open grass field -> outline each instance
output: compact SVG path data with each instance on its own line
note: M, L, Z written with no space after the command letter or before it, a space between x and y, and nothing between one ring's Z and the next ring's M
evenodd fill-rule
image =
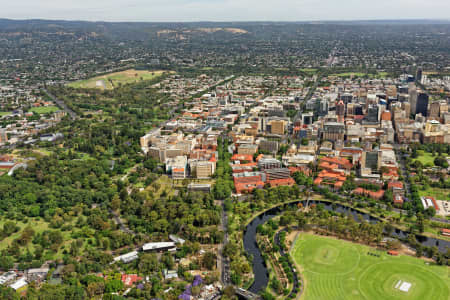
M432 187L428 187L424 190L422 190L419 186L419 195L422 196L427 196L432 197L438 200L450 200L450 190Z
M345 77L351 77L349 76L358 77L362 77L366 75L366 73L358 72L346 72L342 73L338 73L330 75L332 76Z
M11 112L1 112L0 110L0 117L1 117L11 114Z
M301 72L310 73L315 73L319 70L318 69L314 68L301 68L300 70Z
M415 161L419 161L424 165L431 164L431 166L434 166L434 162L435 156L432 155L432 153L426 152L422 150L418 150L417 152L419 156L416 158L412 160Z
M146 80L150 80L160 76L165 72L163 71L155 71L137 70L132 69L123 71L107 74L95 77L89 79L76 81L71 83L67 84L69 87L78 88L90 88L109 89L113 89L121 84L126 84L138 82Z
M34 113L43 114L52 113L60 110L61 109L56 106L44 106L40 107L34 107L29 110L32 112L36 112Z
M370 78L383 78L388 76L390 74L386 72L379 72L376 74L370 74L359 72L342 72L344 73L339 73L333 74L330 76L345 77L352 77L350 76L357 77L363 77L367 75Z
M146 186L146 190L151 191L155 196L157 198L161 196L164 193L169 196L173 196L174 194L174 190L172 186L172 179L165 175L161 175L157 180L147 187Z
M429 152L426 152L422 150L418 150L417 152L419 156L416 158L412 160L415 161L420 161L424 166L428 165L429 166L435 166L434 163L434 159L439 156L437 152L434 157L433 154ZM441 154L445 157L448 155L445 153Z
M398 299L419 300L431 299L436 300L448 300L450 295L450 280L448 267L433 265L427 265L423 260L403 255L395 257L387 255L385 251L381 251L362 245L336 239L308 234L300 234L291 251L292 256L299 268L306 281L304 294L301 299L314 300L341 300L355 299L378 300ZM403 282L405 286L411 285L407 291L399 290ZM370 251L378 256L368 255Z
M0 250L3 250L9 247L13 241L15 239L19 237L25 227L30 226L34 229L35 233L40 233L47 230L56 230L51 228L48 223L43 220L39 218L34 218L29 220L30 221L26 223L20 222L15 222L20 229L19 231L14 233L10 236L3 239L0 243ZM72 240L70 233L70 231L62 231L63 241L62 245L67 247ZM53 258L58 259L62 259L63 255L63 251L62 246L58 252L54 254ZM34 253L34 245L31 241L26 247L32 252L30 253ZM8 220L4 218L0 218L0 228L3 228L3 226Z

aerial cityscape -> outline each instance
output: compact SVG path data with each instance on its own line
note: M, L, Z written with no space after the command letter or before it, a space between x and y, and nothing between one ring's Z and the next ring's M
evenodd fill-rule
M421 18L377 19L327 15L316 21L277 20L277 8L267 21L253 21L255 11L246 19L225 4L223 18L191 20L190 12L176 12L163 23L164 15L143 22L139 13L134 21L116 11L101 18L78 15L41 14L36 6L28 17L19 15L11 3L0 22L0 299L158 299L213 300L219 299L380 300L385 299L450 300L450 22L438 14Z

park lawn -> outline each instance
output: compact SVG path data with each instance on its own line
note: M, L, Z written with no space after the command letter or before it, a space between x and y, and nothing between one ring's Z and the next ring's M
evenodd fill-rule
M419 195L422 196L426 197L427 196L435 198L437 200L450 200L450 190L433 187L429 187L423 191L420 186L419 189Z
M360 72L342 72L344 73L339 73L333 74L330 76L344 77L348 77L352 76L357 77L362 77L366 75L368 75L368 74Z
M113 89L121 84L126 84L138 82L146 80L150 80L160 76L166 71L154 71L140 70L130 69L124 71L112 73L94 77L89 79L76 81L71 83L67 84L69 87L78 88L90 88L109 89Z
M44 106L40 107L34 107L29 110L30 112L34 112L39 114L43 114L52 113L60 110L61 109L56 106Z
M309 73L315 73L319 70L315 68L302 68L298 70L302 71L300 72Z
M187 181L189 185L190 183L201 184L211 184L212 187L214 185L216 180L212 178L199 179L195 178L186 178L186 183ZM185 180L174 180L173 184L177 187L183 187L185 182L183 181Z
M418 150L417 152L419 156L416 158L412 160L415 161L420 161L424 166L428 165L435 166L434 161L435 158L438 157L438 153L434 154L436 155L434 157L433 154L429 152L426 152L422 150ZM448 155L445 153L441 154L445 157Z
M4 250L11 245L12 241L20 236L24 228L29 225L35 230L35 234L40 233L47 230L61 230L59 229L55 229L50 227L48 222L38 218L30 218L28 222L26 223L14 221L18 227L20 227L19 231L14 233L10 236L0 241L0 250ZM63 237L63 241L58 252L53 254L53 259L62 259L63 255L63 248L68 246L72 242L71 231L60 231ZM27 246L21 248L28 248L32 254L34 251L34 245L31 241ZM5 218L0 218L0 228L3 228L4 222L10 221Z
M11 112L1 112L0 110L0 117L1 117L11 114Z
M376 74L367 73L357 72L344 72L342 73L338 73L330 75L330 76L345 77L351 77L349 76L358 77L363 77L367 75L370 78L384 78L388 76L390 74L387 72L379 72Z
M81 153L81 160L88 160L95 159L88 154L86 153Z
M381 71L377 73L376 77L383 78L388 76L389 74L390 73L386 72Z
M422 150L418 150L417 153L418 153L418 157L412 160L415 162L416 161L420 161L424 166L428 164L431 164L431 166L434 166L434 160L436 157L437 156L433 156L432 153L426 152Z
M24 228L29 225L34 229L35 233L42 232L49 229L49 225L46 221L33 219L30 218L28 223L19 222L15 221L16 225L21 228L16 232L0 241L0 250L6 249L10 244L11 246L12 241L20 236ZM5 218L1 218L0 221L0 228L3 228L3 225L9 220ZM34 245L30 242L28 246L33 253L34 250Z
M45 148L37 148L32 150L37 153L42 155L47 156L51 155L53 152Z
M36 148L34 149L24 149L26 150L14 149L12 152L12 156L16 159L21 161L27 158L32 157L37 159L41 158L45 156L50 156L53 152L50 150L46 148Z
M165 192L166 192L167 196L173 196L174 194L174 190L172 187L172 179L170 179L167 175L163 175L158 178L158 179L148 186L147 185L146 190L152 191L155 197L158 198Z
M135 188L139 188L140 189L141 188L145 188L145 183L141 181L137 182L134 186Z
M424 260L404 255L396 256L390 256L385 252L363 245L328 237L318 236L301 232L290 252L306 282L306 288L301 299L314 300L355 299L378 300L397 299L420 300L425 299L448 300L450 293L450 278L448 274L448 267L435 265L431 262L428 266ZM413 284L407 292L401 291L395 286L401 281ZM375 254L369 256L369 252Z

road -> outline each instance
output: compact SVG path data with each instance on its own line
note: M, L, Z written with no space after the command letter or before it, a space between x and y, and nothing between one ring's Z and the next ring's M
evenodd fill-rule
M114 222L119 225L119 226L121 230L122 231L128 234L135 235L135 232L134 232L127 227L120 218L114 211L110 209L109 211L113 216Z
M310 90L309 90L307 95L304 100L305 103L309 100L311 99L314 94L314 93L321 81L323 76L321 72L320 71L317 75L317 78Z
M44 89L43 91L61 108L70 116L72 120L78 119L78 115L66 105L63 101L58 99L52 94L47 91L49 90Z
M410 185L409 180L409 174L406 168L405 163L406 163L404 158L403 155L400 154L400 151L401 145L396 143L394 146L395 151L397 158L398 163L399 161L399 166L402 174L405 178L404 182L405 186L405 190L407 195L410 195L411 193Z

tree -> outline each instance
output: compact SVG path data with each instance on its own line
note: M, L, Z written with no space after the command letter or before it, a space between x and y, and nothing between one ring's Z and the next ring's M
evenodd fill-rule
M227 288L226 286L223 292L226 297L231 298L235 296L235 289L232 285L228 285Z
M105 292L108 293L118 292L124 288L124 285L122 281L117 279L112 279L114 280L108 280L105 285Z
M423 215L420 213L419 213L415 216L417 217L416 224L417 228L420 233L424 232L425 227L424 222Z
M235 243L229 242L225 245L225 246L223 250L223 255L230 258L236 255L237 255L238 251L238 247Z
M105 288L105 284L102 282L91 282L87 287L87 292L90 297L94 297L96 295L100 295L104 292Z
M17 232L20 228L13 222L11 221L7 221L3 226L3 235L5 236L9 236L13 233Z
M194 286L191 288L191 292L193 296L198 296L200 294L201 290L200 286Z
M24 228L21 235L18 240L19 244L23 246L29 243L32 239L35 233L34 229L30 226L28 226Z
M205 254L204 252L202 259L202 263L203 267L208 268L206 269L212 270L215 266L217 257L215 253L211 252L206 252Z
M384 226L384 230L385 230L387 235L390 236L393 232L395 228L394 227L391 223L386 223Z
M8 286L0 285L0 299L15 300L19 300L20 298L20 297L16 291Z
M276 293L280 294L282 291L282 287L280 282L274 277L271 281L270 286Z
M388 240L386 244L386 248L390 250L396 250L401 248L401 243L397 240Z
M434 159L434 164L437 166L439 166L443 168L448 168L449 165L445 157L441 156L439 156Z
M43 250L43 248L40 244L36 244L35 246L34 244L34 250L35 248L34 253L35 259L40 260L42 257L44 248Z
M430 257L432 258L437 256L439 252L438 248L436 246L432 246L430 249Z
M421 257L423 253L423 249L421 245L420 244L416 246L416 255L417 257Z
M158 271L159 271L159 263L155 253L146 253L141 256L139 261L138 268L141 273L148 274Z
M121 201L120 198L116 193L111 201L111 209L114 211L118 211L120 208Z
M435 216L436 212L435 208L431 206L429 207L424 211L424 215L428 218L431 218Z
M0 255L0 269L6 271L12 268L13 266L14 260L9 256L2 255L1 257Z

